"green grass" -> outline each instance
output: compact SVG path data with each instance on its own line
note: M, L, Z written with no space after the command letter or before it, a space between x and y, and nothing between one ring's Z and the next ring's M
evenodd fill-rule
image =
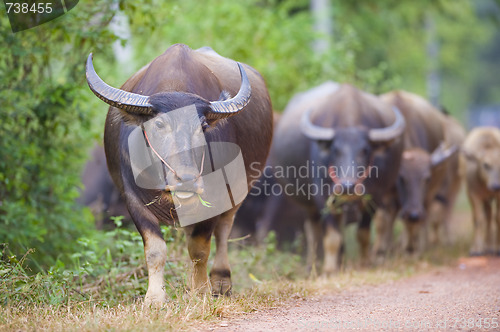
M459 257L467 254L467 241L459 240L452 246L436 248L427 252L418 260L396 254L378 267L360 269L356 255L355 229L347 227L346 231L347 253L346 264L338 275L328 279L321 278L309 279L305 269L305 260L300 255L303 245L300 239L290 246L295 253L278 250L274 234L270 234L264 243L259 246L254 246L240 240L230 242L229 256L232 267L233 293L231 298L221 297L191 296L185 286L190 267L182 229L163 228L168 248L169 258L165 269L168 301L163 307L153 309L143 308L142 303L147 287L147 272L145 266L142 241L138 233L123 227L103 233L97 239L79 239L80 250L71 256L71 264L60 262L42 272L35 273L27 268L31 250L22 257L9 256L8 248L4 247L0 267L0 331L37 330L76 330L80 331L113 330L137 331L148 330L182 330L212 325L219 321L257 310L279 306L287 302L327 293L338 292L357 287L378 284L423 272L437 266L448 265ZM456 229L463 234L467 234L469 218L464 217Z

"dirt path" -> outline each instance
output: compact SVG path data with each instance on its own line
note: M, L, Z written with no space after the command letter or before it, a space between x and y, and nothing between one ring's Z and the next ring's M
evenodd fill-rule
M462 258L456 266L438 269L428 273L397 281L374 286L369 286L303 301L291 301L287 307L252 313L211 327L211 331L322 331L337 330L341 331L358 330L374 331L379 330L392 331L396 330L405 331L445 331L449 330L472 331L500 331L500 258L488 258Z

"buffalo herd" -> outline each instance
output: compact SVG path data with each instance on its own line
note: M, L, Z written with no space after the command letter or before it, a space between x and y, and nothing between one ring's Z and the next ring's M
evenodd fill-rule
M468 136L458 121L420 96L399 90L377 96L361 90L352 85L329 81L293 97L281 115L274 113L264 79L251 67L221 56L208 47L196 50L177 43L141 69L119 88L110 87L96 74L90 54L86 67L87 81L92 92L110 106L106 120L103 147L97 146L83 176L84 189L80 202L91 207L99 226L105 225L110 215L120 214L134 222L143 239L149 280L145 303L152 304L165 302L163 273L167 255L167 248L160 231L160 224L181 225L186 235L188 252L193 265L189 287L197 292L228 296L231 290L231 272L227 254L229 237L233 228L233 236L251 234L250 240L259 243L274 229L281 244L305 235L307 268L320 270L327 276L339 271L346 240L345 226L354 224L362 264L376 263L398 249L412 255L419 255L430 246L450 242L450 230L454 227L451 213L464 178L473 215L474 233L470 255L500 254L500 130L492 127L474 128ZM402 241L396 246L393 231L397 217L403 222ZM207 274L212 233L215 237L216 251L213 265Z

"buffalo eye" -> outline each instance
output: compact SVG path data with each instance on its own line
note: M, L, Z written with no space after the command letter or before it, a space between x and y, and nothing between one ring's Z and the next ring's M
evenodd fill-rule
M156 128L161 129L165 128L165 123L164 125L163 121L157 120L153 123L155 123Z
M320 149L320 150L325 151L323 152L329 151L330 145L331 147L332 141L330 140L318 140L317 143Z
M210 127L208 123L205 121L203 121L201 125L202 130L205 131Z

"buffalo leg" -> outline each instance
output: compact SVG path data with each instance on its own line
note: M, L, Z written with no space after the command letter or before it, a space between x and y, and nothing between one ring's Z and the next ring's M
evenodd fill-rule
M368 210L364 210L362 216L361 222L359 224L357 231L357 239L360 250L361 256L361 263L364 267L370 263L369 251L370 247L370 234L371 216Z
M286 197L282 195L272 195L274 196L267 197L265 205L264 210L260 219L256 223L256 237L257 243L261 244L264 240L272 227L274 222L276 221L276 217L279 212L279 209L284 207L283 201Z
M210 246L211 238L215 223L215 220L211 219L188 226L184 228L186 235L189 255L193 265L190 280L191 289L202 294L210 293L210 284L207 272L207 263L210 252Z
M470 251L470 255L481 255L485 253L486 244L485 246L487 217L482 200L471 193L469 193L469 199L471 204L473 216L474 224L474 236L473 243L472 247Z
M445 220L446 206L440 202L436 200L431 202L427 218L428 232L429 245L433 247L439 245L441 242L441 237L442 229L444 226Z
M216 252L213 266L210 272L210 279L213 295L230 295L231 289L231 273L228 256L228 240L233 224L235 212L231 212L221 215L219 220L215 228L214 232L216 243Z
M166 295L164 287L164 269L167 258L167 247L162 235L158 221L149 210L138 212L138 210L129 208L129 211L136 226L142 237L144 245L144 250L148 273L148 289L145 298L145 305L164 303L166 299ZM136 198L131 196L126 196L127 206L129 207L141 204Z
M165 302L165 298L166 296L164 286L164 269L167 258L167 249L166 245L159 228L149 231L143 232L142 234L144 242L144 249L148 272L148 288L145 299L145 304L148 305L156 303L161 303Z
M376 233L375 238L373 249L373 254L377 263L383 262L386 256L389 252L392 246L393 238L393 227L395 219L396 219L397 209L388 206L386 207L382 207L377 209L374 216L375 232Z
M323 274L328 277L339 271L341 261L342 237L341 232L337 225L328 221L325 226L325 233L323 238L324 258Z
M317 269L317 257L318 245L321 239L321 225L319 219L320 218L308 217L305 222L304 227L306 239L307 253L307 266L308 270L314 274Z
M411 255L419 255L422 251L422 232L424 228L424 224L423 220L412 221L406 220L404 221L406 232L406 239L404 247L407 253Z
M496 241L495 243L496 245L494 249L495 249L495 253L496 255L500 255L500 195L497 195L496 202Z
M483 202L483 203L486 219L486 235L485 239L486 243L486 252L487 254L494 253L494 249L492 227L492 206L491 202L487 201Z

